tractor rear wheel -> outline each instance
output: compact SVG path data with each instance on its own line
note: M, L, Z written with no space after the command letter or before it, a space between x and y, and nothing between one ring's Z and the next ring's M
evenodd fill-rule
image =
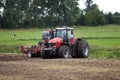
M62 45L59 49L58 53L58 57L61 58L67 58L71 57L71 53L70 48L66 45Z
M77 52L76 50L77 54L77 57L80 58L87 58L89 55L89 48L88 43L84 40L80 40L82 41L78 41L77 46Z

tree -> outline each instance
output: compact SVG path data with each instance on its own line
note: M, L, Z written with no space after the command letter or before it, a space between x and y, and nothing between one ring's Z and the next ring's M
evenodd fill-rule
M86 6L86 10L88 10L92 7L93 3L93 1L91 0L86 0L85 4Z
M105 17L107 21L107 24L113 24L113 17L112 19L113 14L110 12L107 14L105 14Z
M3 18L3 23L2 28L14 28L18 27L19 22L20 18L20 12L18 3L20 3L20 0L4 0L4 4L3 9L4 7Z
M2 25L2 18L0 14L0 29Z
M97 4L93 4L92 1L93 0L86 0L86 6L87 4L85 11L84 24L87 25L94 25L94 26L98 25L102 25L106 23L106 20L104 15L102 11L99 10Z
M40 12L43 14L40 14L42 19L40 20L43 20L47 26L51 26L64 25L73 25L76 21L77 17L78 19L79 11L80 11L78 7L78 0L41 0L40 4L41 3L43 3L38 5L40 6L42 11Z
M1 28L3 23L2 22L2 12L0 10L0 28ZM3 7L3 0L1 0L0 3L0 9L4 8Z
M3 4L4 0L1 0L0 3L0 8L3 7L4 3Z
M120 24L120 13L116 12L113 14L113 23L116 24Z
M32 25L32 11L31 13L32 0L20 0L20 3L18 3L20 8L19 7L21 17L20 20L21 27L31 27Z

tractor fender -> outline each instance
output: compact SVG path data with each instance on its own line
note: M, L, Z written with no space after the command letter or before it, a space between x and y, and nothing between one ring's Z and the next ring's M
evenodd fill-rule
M77 38L76 42L77 41L81 41L82 39L81 38Z
M75 42L74 43L75 46L77 43L77 42L83 40L81 38L77 38Z
M65 45L69 47L70 47L70 45L66 43L61 43L61 45L59 46Z

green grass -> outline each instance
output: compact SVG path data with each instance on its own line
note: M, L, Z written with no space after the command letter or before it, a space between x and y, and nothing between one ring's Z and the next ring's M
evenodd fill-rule
M96 27L90 26L80 26L75 28L74 33L75 36L78 37L82 38L87 40L90 46L90 51L91 49L90 53L91 51L90 57L94 58L98 57L96 58L120 58L120 26L118 25L107 25L105 26L100 26ZM46 29L43 28L41 29L26 29L10 30L0 30L0 53L12 53L10 52L15 53L20 53L19 48L20 45L24 45L28 46L37 44L40 39L41 41L42 34L41 36L42 32ZM16 36L15 37L12 35L16 34Z
M77 37L90 38L110 38L108 37L112 38L110 37L114 38L118 37L117 38L119 37L120 39L120 25L107 25L105 26L101 26L95 27L89 26L85 27L87 26L83 26L75 28L75 34Z
M91 49L90 52L91 53L90 56L92 58L109 58L120 59L120 47L112 47L110 48L106 47L102 47L91 45L90 48Z
M20 29L18 30L0 30L0 36L1 34L0 39L0 44L3 45L19 45L24 44L22 45L27 45L30 44L28 45L37 44L38 40L40 40L42 35L41 35L43 30L45 29ZM14 34L16 34L15 38L14 35Z
M88 39L89 44L92 45L96 45L100 47L109 47L107 48L116 47L120 47L120 39Z

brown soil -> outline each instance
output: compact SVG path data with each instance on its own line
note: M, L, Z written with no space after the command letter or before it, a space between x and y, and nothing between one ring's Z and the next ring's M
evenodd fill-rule
M0 80L120 80L120 60L114 59L89 59L91 58L85 59L50 59L32 58L27 58L26 56L22 55L16 55L10 54L4 55L6 54L0 54Z

